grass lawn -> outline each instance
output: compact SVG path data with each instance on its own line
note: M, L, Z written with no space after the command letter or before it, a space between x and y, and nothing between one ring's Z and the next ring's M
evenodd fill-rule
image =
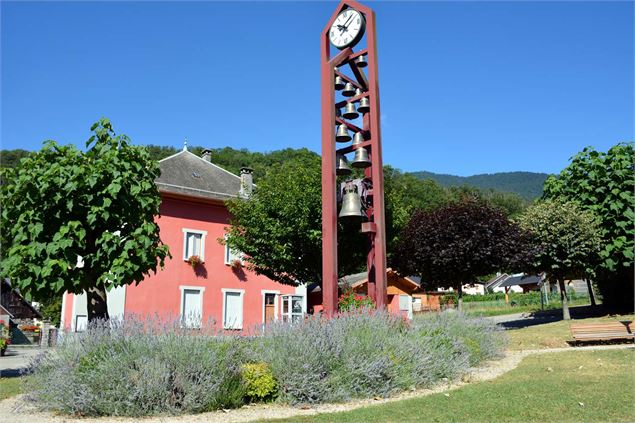
M566 341L572 340L569 327L571 323L588 323L627 320L635 321L635 313L630 315L612 316L597 317L567 321L561 321L543 324L520 329L513 329L506 331L510 341L508 348L512 350L541 349L548 348L566 347L569 346Z
M293 422L524 422L635 422L635 376L634 372L635 350L578 351L538 354L525 358L517 368L492 381L477 383L447 392L449 397L443 393L345 412L294 418L280 421Z
M463 303L468 304L465 308L465 313L470 316L481 317L496 316L501 315L541 311L541 305L535 305L513 306L502 303L501 305L494 306L490 306L483 302L483 307L479 302ZM588 298L578 298L569 302L570 307L590 305L590 302ZM546 304L544 310L554 310L561 309L561 303L552 301L548 304Z
M14 377L10 378L0 378L0 401L10 397L17 395L21 393L22 382L22 378Z

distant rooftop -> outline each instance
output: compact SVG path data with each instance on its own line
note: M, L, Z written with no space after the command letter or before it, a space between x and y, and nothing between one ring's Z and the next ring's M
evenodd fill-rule
M180 152L159 161L161 176L154 181L161 192L170 193L215 200L225 200L237 197L241 187L241 181L240 177L184 149Z

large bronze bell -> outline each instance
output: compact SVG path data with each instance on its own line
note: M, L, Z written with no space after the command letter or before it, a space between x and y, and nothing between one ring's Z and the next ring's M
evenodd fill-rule
M337 154L337 158L336 175L340 176L352 174L352 170L349 166L348 161L345 155L341 154Z
M345 186L344 190L344 194L342 200L342 206L339 215L340 218L347 217L362 217L363 215L361 208L361 200L355 184L351 183Z
M336 139L337 142L347 142L351 140L351 137L349 133L348 129L345 124L341 124L337 126Z
M357 132L354 134L352 146L355 146L360 144L364 142L364 138L361 132Z
M351 164L354 168L366 168L372 165L368 153L366 149L362 147L355 149L355 155L354 159Z
M360 55L362 56L358 56L358 57L355 61L356 66L360 68L368 67L367 66L368 64L366 60L365 55Z
M343 117L347 119L356 119L359 115L360 114L356 111L354 103L350 102L345 106L344 114L343 112Z
M342 95L346 97L351 97L355 95L355 89L352 83L348 82L347 82L342 92Z
M344 79L339 76L340 75L335 75L335 77L334 86L335 90L340 90L344 88L345 87L345 83ZM337 69L339 68L335 68L335 71L339 70Z
M358 112L362 113L366 113L370 111L370 102L368 97L363 97L360 101L358 108L357 107Z

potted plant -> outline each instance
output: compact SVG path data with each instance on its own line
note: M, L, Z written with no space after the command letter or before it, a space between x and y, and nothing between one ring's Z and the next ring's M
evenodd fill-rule
M236 258L232 260L230 264L232 268L236 270L242 267L242 262L240 259Z
M199 255L192 255L194 256L190 256L187 261L193 269L195 269L204 262L202 260Z
M2 320L0 320L0 356L4 356L8 345L10 345L11 341L9 326Z

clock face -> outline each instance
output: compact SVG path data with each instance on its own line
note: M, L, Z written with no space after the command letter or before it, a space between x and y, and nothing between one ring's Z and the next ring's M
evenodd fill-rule
M350 8L341 12L334 21L329 31L329 37L330 41L336 48L341 49L355 45L361 38L365 29L365 21L363 15L355 9Z

